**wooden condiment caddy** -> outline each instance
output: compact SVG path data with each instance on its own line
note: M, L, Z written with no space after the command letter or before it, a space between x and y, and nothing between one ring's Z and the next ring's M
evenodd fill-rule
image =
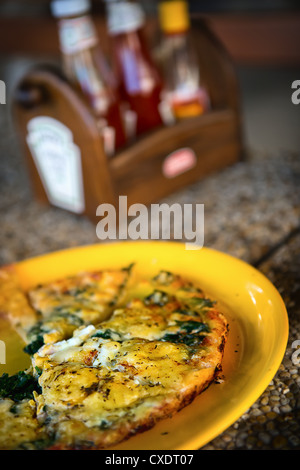
M95 119L86 105L69 85L60 72L49 68L39 67L29 71L22 79L15 90L13 108L16 124L25 147L25 151L34 191L39 201L62 207L72 212L86 215L95 222L98 204L111 203L118 207L118 195L127 196L129 205L136 203L149 204L158 201L169 194L239 160L242 154L242 138L238 88L234 68L226 52L210 30L206 22L201 19L193 22L193 33L199 56L201 67L201 79L208 91L211 103L211 110L203 115L183 120L173 125L159 128L139 139L112 157L105 155L104 150ZM60 138L62 142L61 154L65 160L62 167L61 181L51 182L51 172L35 154L36 148L49 154L59 146ZM64 181L66 171L71 171L68 181ZM52 130L48 123L55 123L56 129ZM56 189L63 194L55 195ZM68 159L71 154L71 167Z

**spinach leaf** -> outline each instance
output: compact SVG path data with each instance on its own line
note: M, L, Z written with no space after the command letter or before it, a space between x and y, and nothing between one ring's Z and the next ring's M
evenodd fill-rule
M211 308L215 305L215 302L207 298L203 298L193 297L186 301L190 307L192 307L196 309L200 309Z
M198 335L202 332L206 333L209 332L209 328L207 324L200 322L190 320L188 321L178 321L175 323L180 327L179 331L172 333L166 333L160 340L165 341L176 343L182 343L188 346L193 346L198 344L203 341L206 335Z
M105 339L109 339L115 341L120 341L115 339L116 335L119 339L120 336L119 333L116 332L109 329L107 329L102 331L98 331L91 337L97 337Z
M132 263L131 263L127 266L122 268L122 271L126 271L125 272L127 271L129 273L131 272L135 264L134 262Z
M175 279L175 278L174 274L168 271L163 271L162 269L153 279L153 281L159 283L163 285L168 285L172 283Z
M144 303L147 305L154 305L163 306L167 304L171 299L169 295L166 292L158 290L154 290L154 292L149 295L144 299Z
M35 340L30 343L23 348L24 352L30 355L34 355L44 344L44 340L42 335L38 335Z
M197 335L193 334L183 334L180 332L178 333L166 333L161 339L161 341L165 341L175 343L182 343L188 346L193 346L198 344L202 342L205 337L204 335L202 336Z
M192 333L195 334L203 331L205 332L209 332L209 328L207 324L200 322L189 320L187 321L177 321L176 323L180 326L180 330L188 333Z
M23 371L21 371L16 374L11 376L4 372L0 378L0 398L9 398L17 402L18 402L24 399L32 399L34 391L41 393L41 388L38 383L36 379L31 375Z

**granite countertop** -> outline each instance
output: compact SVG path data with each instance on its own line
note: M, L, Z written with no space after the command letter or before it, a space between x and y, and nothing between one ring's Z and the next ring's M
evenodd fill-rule
M267 276L277 287L287 306L290 325L289 341L281 366L269 386L256 402L228 429L203 448L206 449L300 449L300 382L299 367L292 362L292 342L300 338L300 167L299 153L283 152L276 154L249 152L244 160L216 173L181 191L166 198L164 202L203 203L205 208L205 246L225 252L242 259L253 265ZM96 235L95 226L88 220L71 214L57 208L41 206L32 196L29 179L13 126L7 118L1 118L0 192L0 214L1 218L0 241L0 264L12 263L26 258L60 249L99 242Z

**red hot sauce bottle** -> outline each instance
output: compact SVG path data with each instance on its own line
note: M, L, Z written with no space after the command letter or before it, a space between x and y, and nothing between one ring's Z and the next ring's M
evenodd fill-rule
M157 67L153 60L144 36L144 13L139 3L120 0L105 0L107 5L108 23L108 30L111 40L114 59L115 73L118 79L121 95L124 101L128 103L131 116L135 116L135 130L136 136L163 124L163 122L160 112L161 94L163 87L162 81Z
M52 15L58 19L58 28L64 71L68 80L81 95L91 108L97 120L98 128L103 138L104 148L107 155L112 156L118 148L124 145L126 140L119 99L117 89L113 75L99 46L97 34L90 13L91 4L89 0L52 0L51 5Z

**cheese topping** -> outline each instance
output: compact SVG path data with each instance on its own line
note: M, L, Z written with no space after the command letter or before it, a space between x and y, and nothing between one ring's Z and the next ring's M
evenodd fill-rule
M126 305L115 308L109 318L93 324L83 323L73 330L71 336L54 343L43 344L32 355L32 368L41 392L35 391L31 401L36 408L35 428L49 436L62 448L84 448L91 446L98 448L106 448L143 429L153 426L157 420L173 414L188 403L211 383L220 366L227 333L227 321L214 307L213 302L205 298L202 292L179 277L163 271L151 281L143 282L143 288L137 287L135 296L128 300ZM61 299L69 301L70 291L74 292L74 286L66 291L66 284L62 281L36 290L35 300L46 312L53 299L53 292ZM80 301L85 301L88 289L86 285L84 291L79 291ZM89 300L98 301L100 297L94 293ZM46 300L51 289L50 304ZM33 441L30 432L27 439ZM116 293L113 288L110 293Z

